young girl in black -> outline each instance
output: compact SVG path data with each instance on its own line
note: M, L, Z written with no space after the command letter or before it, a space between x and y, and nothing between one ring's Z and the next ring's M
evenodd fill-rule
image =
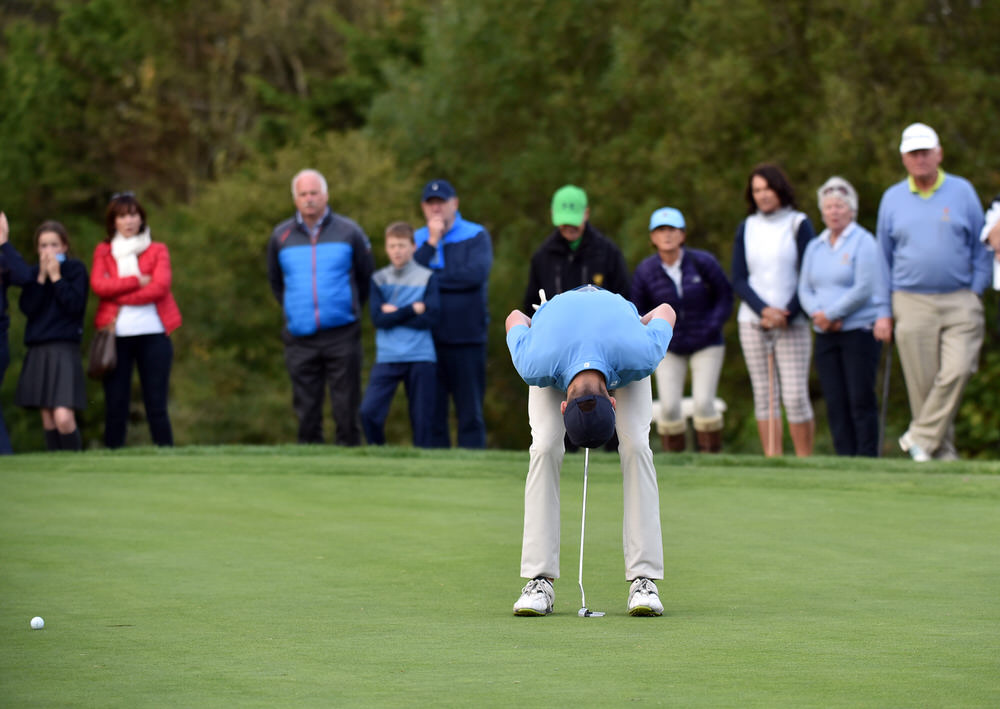
M16 403L23 407L40 409L46 444L49 450L81 450L82 443L74 411L84 409L86 404L85 385L80 348L89 282L87 270L81 261L67 257L69 243L67 231L60 222L48 221L40 225L34 237L40 264L32 269L33 279L22 288L19 304L27 318L24 340L27 350L16 393Z

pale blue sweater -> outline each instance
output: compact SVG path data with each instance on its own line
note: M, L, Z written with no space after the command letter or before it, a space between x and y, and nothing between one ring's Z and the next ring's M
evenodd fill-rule
M842 330L871 329L876 318L890 316L890 308L885 293L887 270L874 236L864 228L853 222L844 231L832 248L829 242L829 229L825 230L809 243L804 254L799 276L798 293L800 305L809 316L822 310L829 320L843 320Z
M586 370L596 370L604 375L607 388L613 389L647 377L653 372L666 353L673 331L668 322L654 317L646 327L642 324L635 305L615 293L590 286L584 286L558 295L544 303L531 319L531 326L517 325L508 330L506 341L516 370L527 384L540 387L554 387L564 392L577 373Z
M877 236L890 271L891 290L923 294L947 293L967 289L981 295L992 277L990 255L978 238L983 225L983 210L977 194L970 183L962 177L946 174L943 183L927 200L910 190L909 181L904 180L888 188L882 198L878 211Z

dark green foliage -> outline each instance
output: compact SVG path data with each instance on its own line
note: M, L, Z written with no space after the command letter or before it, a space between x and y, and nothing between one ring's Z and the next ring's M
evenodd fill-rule
M154 233L170 242L185 326L178 332L174 398L179 442L288 441L294 429L277 331L281 316L264 280L263 248L270 227L291 211L287 182L293 172L310 163L331 177L331 205L363 223L381 259L380 231L390 218L416 218L420 180L444 175L458 187L464 215L489 227L497 254L490 288L492 317L486 410L491 447L526 446L525 388L510 365L501 327L506 314L521 302L529 256L549 231L548 202L556 187L574 181L590 194L592 222L621 245L631 268L650 252L645 226L652 209L670 203L686 213L689 245L714 252L728 270L733 230L746 213L743 194L747 172L759 161L779 161L796 187L799 205L821 229L814 189L833 173L847 177L860 191L860 223L873 230L882 190L903 176L897 150L900 129L916 119L936 126L945 148L944 168L971 180L985 200L1000 190L996 118L1000 97L995 51L1000 4L973 0L876 3L865 0L654 1L400 0L319 4L299 0L141 3L97 1L10 3L0 13L4 31L0 47L0 205L18 226L13 240L21 247L36 222L55 216L72 224L78 253L87 255L98 238L106 197L115 189L134 188L155 211ZM972 455L996 455L999 361L992 333L957 423L961 450ZM726 448L758 451L745 369L731 320L721 395L728 403ZM909 419L901 372L895 364L887 439L891 445ZM404 443L410 435L401 409L390 420L390 441ZM819 399L818 452L831 451ZM7 402L22 352L17 342L4 393ZM91 430L99 436L101 395L94 391ZM10 411L20 440L36 426Z

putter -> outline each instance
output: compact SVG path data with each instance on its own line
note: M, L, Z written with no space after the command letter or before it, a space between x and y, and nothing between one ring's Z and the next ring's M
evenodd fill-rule
M586 605L583 581L584 534L585 530L586 504L589 461L589 448L585 448L585 462L583 482L583 499L581 523L579 566L578 581L581 593L581 602L582 606L578 612L578 617L601 617L606 614L603 612L589 610Z
M887 350L885 367L883 374L881 406L878 437L878 452L879 458L883 456L884 437L886 428L889 390L892 365L892 354L893 342L886 343Z

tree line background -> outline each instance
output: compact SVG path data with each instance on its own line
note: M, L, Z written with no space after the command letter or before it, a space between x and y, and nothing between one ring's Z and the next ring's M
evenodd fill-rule
M178 444L294 442L295 425L279 335L283 316L266 283L265 245L272 226L293 212L289 180L300 167L317 167L329 180L331 208L357 220L371 237L378 266L386 264L381 238L386 223L403 218L419 224L419 190L426 179L445 176L457 187L464 216L487 226L494 240L486 417L490 447L523 448L528 442L525 388L509 362L502 325L505 315L521 302L530 255L550 231L549 202L554 189L570 181L587 189L592 223L621 246L631 270L649 253L648 216L659 205L680 207L688 221L688 246L710 250L728 270L733 232L746 211L743 189L752 165L769 160L783 165L818 232L821 228L814 190L833 173L848 178L860 192L859 222L874 232L878 200L886 187L904 176L897 144L902 127L918 119L935 127L943 140L945 170L970 178L985 203L1000 190L1000 74L996 70L1000 3L980 0L737 0L548 0L334 0L244 0L139 2L132 0L13 0L0 10L0 205L12 223L12 241L31 263L37 262L31 240L36 224L51 217L68 224L73 253L87 263L103 232L103 211L112 192L133 189L149 211L152 235L170 246L183 325L174 336L171 414ZM995 293L987 294L988 339L956 424L960 449L973 456L996 456L1000 423L1000 354ZM759 451L749 385L732 318L727 326L727 358L719 393L729 404L725 434L728 451ZM1 394L16 450L43 448L38 415L11 404L23 354L23 321L12 289L11 363ZM901 433L909 417L899 364L893 370L888 440ZM90 405L83 417L85 443L102 439L103 399L99 384L88 382ZM818 416L817 452L832 452L815 374L812 388ZM395 405L388 432L390 442L409 442L404 406ZM129 443L148 443L138 391ZM365 318L366 371L372 361L372 327ZM96 299L91 299L85 341L89 342Z

